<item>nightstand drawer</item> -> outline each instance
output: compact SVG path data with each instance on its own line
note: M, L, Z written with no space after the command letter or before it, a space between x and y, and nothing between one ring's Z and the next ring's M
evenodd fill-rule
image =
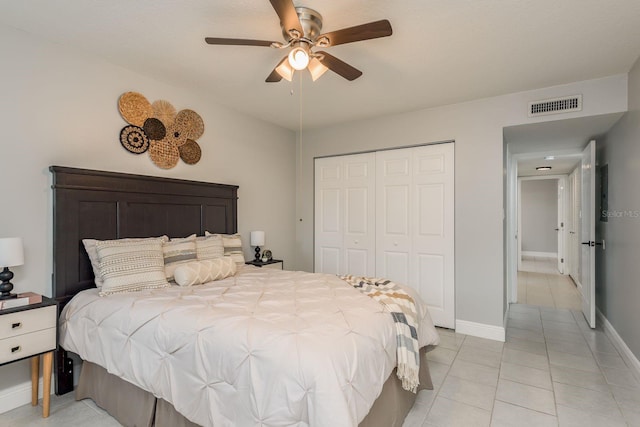
M57 307L54 305L45 307L21 311L0 316L0 339L8 338L30 333L35 331L39 331L44 329L55 328L57 320Z
M22 335L0 340L0 364L9 362L31 356L41 353L54 350L56 347L56 328L54 327Z

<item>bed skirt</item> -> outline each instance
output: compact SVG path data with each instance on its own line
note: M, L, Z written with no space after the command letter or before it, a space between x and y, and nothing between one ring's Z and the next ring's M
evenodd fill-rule
M162 399L155 397L150 393L108 372L101 366L84 361L82 367L78 385L76 389L76 400L90 398L100 407L106 411L125 427L197 427L198 425L190 421L176 411L172 404ZM369 413L359 425L359 427L401 427L414 402L417 395L403 389L394 369L392 373L385 383L381 393ZM419 390L428 389L433 389L426 356L427 348L422 348L420 352L421 361L420 366L420 383Z

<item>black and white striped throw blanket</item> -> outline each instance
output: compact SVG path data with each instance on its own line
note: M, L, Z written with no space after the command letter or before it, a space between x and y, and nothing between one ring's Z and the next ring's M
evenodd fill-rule
M415 393L419 384L419 347L417 331L417 313L415 303L412 297L392 281L385 279L345 275L339 277L355 288L382 304L391 314L395 322L397 346L397 376L402 382L402 388Z

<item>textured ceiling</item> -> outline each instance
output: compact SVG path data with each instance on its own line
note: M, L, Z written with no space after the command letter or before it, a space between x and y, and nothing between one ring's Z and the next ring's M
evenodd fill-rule
M205 36L281 40L279 21L268 0L109 0L0 0L0 22L75 48L164 81L206 93L215 102L291 129L298 129L301 104L303 127L307 128L543 87L627 72L640 54L640 0L548 0L526 1L500 0L295 0L296 5L314 8L324 16L324 32L386 18L390 20L394 30L392 37L332 47L329 52L365 72L359 80L349 82L330 72L313 84L307 74L291 83L268 84L263 81L284 53L271 48L210 46L202 41Z

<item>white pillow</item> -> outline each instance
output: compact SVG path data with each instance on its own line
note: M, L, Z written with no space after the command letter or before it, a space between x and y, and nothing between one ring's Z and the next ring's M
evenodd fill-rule
M173 280L175 269L180 265L186 263L191 262L196 260L196 235L194 234L185 238L174 238L167 242L163 242L162 248L164 258L165 274L168 281Z
M225 256L225 257L209 260L192 262L178 266L174 273L176 283L181 286L188 286L197 285L211 281L220 280L233 275L236 273L236 264L231 257Z
M98 289L102 287L103 281L100 276L100 272L98 255L96 247L96 243L100 240L92 239L83 239L82 241L91 263L92 268L94 275L94 281ZM156 238L126 238L124 239L118 239L113 241L139 241L149 239L158 239ZM161 238L164 242L169 240L167 236L161 236L157 238Z
M239 234L227 235L229 234L212 234L205 230L205 236L209 237L214 236L221 236L224 249L224 256L231 256L236 263L238 271L245 265L245 260L243 251L241 235Z
M100 276L103 280L100 296L123 292L138 291L145 289L165 288L170 286L166 279L164 265L164 260L162 248L163 239L145 239L140 241L97 241L96 245L99 261Z

